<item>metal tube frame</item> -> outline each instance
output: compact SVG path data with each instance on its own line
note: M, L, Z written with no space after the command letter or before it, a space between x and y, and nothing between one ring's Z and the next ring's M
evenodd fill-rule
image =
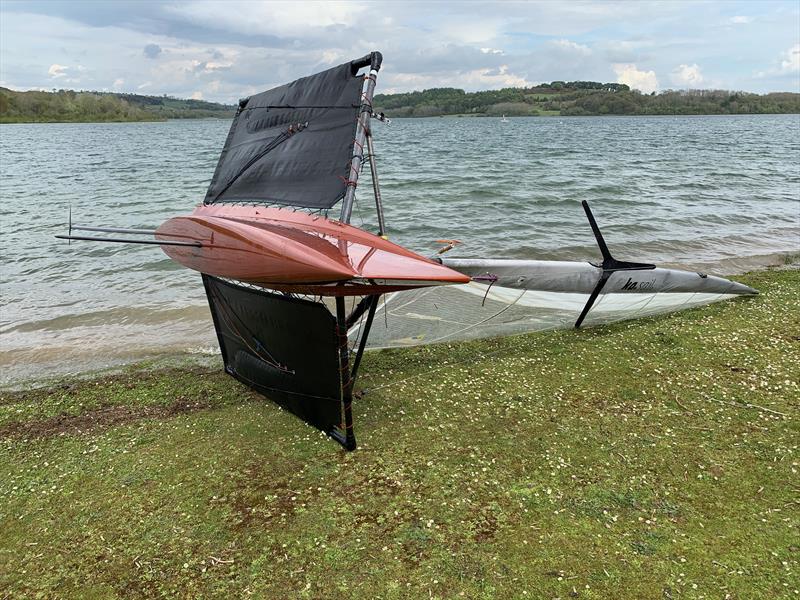
M386 238L386 233L384 216L381 196L374 152L374 147L371 129L367 131L368 155L373 186L379 230L379 236Z
M343 296L336 296L336 325L339 342L339 359L341 383L342 420L340 427L328 433L348 451L355 449L357 445L354 433L352 410L353 392L358 371L363 355L370 330L376 311L380 295L373 295L365 299L368 309L358 347L354 357L352 367L350 363L350 353L348 341L348 327L349 319L346 314L345 301Z
M116 243L122 243L146 245L173 246L180 246L203 247L202 243L198 241L172 241L150 240L135 239L109 238L93 236L54 235L54 237L60 239Z
M374 65L365 80L362 90L362 102L357 124L353 154L351 161L347 184L340 217L340 222L349 223L351 216L359 174L364 156L364 149L369 129L369 122L372 112L372 103L379 65Z
M341 385L342 420L340 428L333 431L329 434L347 450L353 450L357 447L354 434L352 412L352 398L353 382L349 360L349 352L346 319L346 311L344 297L336 296L336 327L339 343L339 361Z

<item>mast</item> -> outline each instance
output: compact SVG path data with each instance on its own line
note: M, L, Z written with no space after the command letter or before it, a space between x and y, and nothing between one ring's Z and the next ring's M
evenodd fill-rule
M382 56L380 52L374 52L350 63L354 73L360 68L369 66L370 70L364 81L361 100L361 106L356 129L355 140L346 189L341 210L340 221L346 223L350 221L358 178L364 156L364 148L369 132L369 120L372 114L372 103L377 75L382 63ZM379 220L383 218L379 210Z

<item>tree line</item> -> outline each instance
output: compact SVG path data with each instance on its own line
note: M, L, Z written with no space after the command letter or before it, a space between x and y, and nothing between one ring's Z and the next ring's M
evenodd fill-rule
M393 117L424 117L448 115L493 116L505 115L514 116L561 115L568 116L611 115L666 115L800 113L800 94L784 92L760 95L752 93L720 90L668 90L660 93L644 94L623 84L582 81L571 82L556 81L528 88L508 88L467 93L458 88L435 88L422 91L396 94L379 94L374 97L375 109Z
M377 94L374 99L375 109L392 117L425 117L449 115L488 116L532 116L553 115L576 116L601 115L667 115L800 113L800 94L786 92L763 94L717 90L666 91L656 94L643 94L623 84L586 81L556 81L527 88L508 88L467 93L459 88L438 88L398 94ZM185 118L232 118L235 107L201 100L180 99L165 95L151 96L136 94L63 90L18 92L0 87L0 123L31 122L85 122L154 121Z
M136 94L58 90L52 92L38 91L19 92L0 87L0 123L45 122L109 122L154 121L183 118L205 118L209 117L230 118L234 113L234 107L200 100L184 100L166 96L147 96Z

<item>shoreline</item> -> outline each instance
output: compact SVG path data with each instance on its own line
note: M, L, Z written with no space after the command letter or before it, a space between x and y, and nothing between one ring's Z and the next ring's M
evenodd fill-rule
M148 311L131 311L129 307L122 307L119 315L105 314L103 318L108 320L103 337L98 336L97 327L102 327L101 322L93 322L89 328L81 326L87 315L83 314L75 316L76 323L70 326L62 321L51 331L43 324L25 322L6 326L6 334L25 329L31 337L27 346L7 340L7 349L0 348L0 369L5 373L0 382L0 392L23 389L68 377L85 378L86 374L116 372L138 363L181 362L218 358L219 349L205 298L201 304L169 309L170 316L159 313L148 317ZM663 267L705 272L735 279L775 269L800 269L800 252L780 252L742 259L734 259L727 269L709 268L701 262L691 265L666 262L659 265ZM116 337L131 336L135 328L142 342L131 345L128 351L113 341ZM158 337L159 328L166 322L165 317L181 324L167 337ZM92 341L91 350L84 350L84 340ZM146 313L135 320L130 320L139 312Z
M84 361L80 369L68 372L44 375L23 375L0 382L0 393L16 392L60 385L64 381L85 381L100 377L108 377L131 370L154 370L198 366L207 367L213 365L222 370L222 362L213 332L209 312L208 325L212 340L209 346L176 349L166 352L155 352L144 350L140 355L119 356L109 361L108 358ZM785 255L786 261L782 264L771 265L736 275L731 278L737 281L747 280L769 273L789 270L796 271L800 270L800 254L791 253ZM532 331L511 336L541 335L547 332ZM394 349L401 351L412 351L423 347L411 347ZM436 345L457 345L469 342L444 342ZM614 323L634 323L638 319L632 319ZM661 316L679 315L682 311L667 313ZM735 302L740 299L723 300L722 303ZM492 338L475 341L490 343ZM383 351L368 349L368 353Z
M0 125L23 125L46 124L114 124L137 123L162 123L176 121L178 122L185 121L222 120L232 120L233 117L225 117L203 116L201 117L157 118L149 119L127 120L111 120L89 121L78 120L60 121L6 121L0 120Z
M634 117L667 117L671 118L682 117L707 117L768 116L786 115L795 116L800 116L800 112L759 112L757 113L694 113L688 114L668 113L646 114L600 114L563 115L559 113L518 115L504 114L507 119L530 118L578 118L611 117L615 118ZM109 124L132 123L160 123L176 121L221 120L232 120L233 116L226 117L205 116L201 117L189 117L154 119L91 121L6 121L0 120L0 125L66 124ZM453 113L449 114L422 116L395 116L387 115L387 118L394 120L430 119L443 118L478 118L501 119L504 115L499 115L480 113Z
M616 114L603 114L599 113L574 115L563 115L559 113L516 115L509 114L501 115L478 113L458 113L424 116L386 116L392 120L448 118L484 118L501 119L504 115L506 119L529 118L579 118L608 117L668 117L672 118L679 117L724 117L753 116L800 115L800 112L764 112L762 113L692 113L688 114L670 113L640 114L636 113Z

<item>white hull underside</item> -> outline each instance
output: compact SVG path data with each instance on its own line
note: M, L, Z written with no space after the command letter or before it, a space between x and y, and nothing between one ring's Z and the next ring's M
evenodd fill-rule
M382 298L368 340L367 348L391 348L511 335L573 327L599 278L602 270L590 264L547 261L445 261L447 265L473 276L495 276L496 281L420 289L390 294ZM719 278L671 269L655 269L647 271L613 273L583 322L583 327L657 315L695 307L756 292L747 286ZM360 333L358 323L349 334L354 337ZM454 264L459 262L470 262L470 267Z

